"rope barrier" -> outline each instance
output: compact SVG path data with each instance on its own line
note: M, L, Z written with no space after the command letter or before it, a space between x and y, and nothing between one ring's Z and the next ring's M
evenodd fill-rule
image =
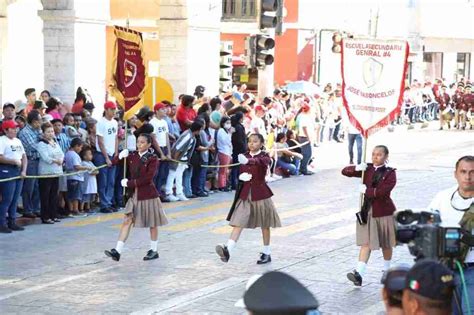
M0 179L0 182L5 182L20 179L37 179L52 178L56 178L70 176L76 175L84 173L91 172L91 170L82 170L84 171L80 171L68 173L59 174L43 175L36 175L18 176L2 179ZM107 167L107 164L106 164L96 167L95 167L93 171L106 167Z
M4 179L0 179L0 183L20 179L33 179L56 178L70 176L90 172L90 170L83 170L85 171L80 171L68 173L59 174L43 175L29 175L22 177L23 176L18 176ZM239 166L241 163L232 163L234 164L218 165L200 165L200 167L207 168L219 168ZM269 150L275 152L295 149L303 146L309 143L309 141L307 141L291 147L279 149L271 149ZM176 162L174 163L188 164L188 162L171 159L160 159L158 160ZM94 171L108 166L105 164L94 168Z
M200 165L200 167L207 168L217 168L232 167L240 165L240 163L232 163L234 164L216 165ZM290 150L298 148L303 146L309 143L309 141L305 141L307 142L301 143L299 144L291 147L279 149L270 149L270 151L276 152ZM188 164L188 162L184 161L180 161L172 159L159 159L159 160L175 162L175 163Z

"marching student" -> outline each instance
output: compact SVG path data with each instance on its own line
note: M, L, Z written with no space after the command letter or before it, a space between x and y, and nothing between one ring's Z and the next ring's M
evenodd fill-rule
M227 218L233 228L229 239L225 245L216 245L216 252L220 257L223 262L228 262L241 233L244 228L261 228L264 246L260 258L256 264L265 264L271 262L270 237L270 228L281 227L281 222L271 197L273 194L265 181L267 170L271 163L271 159L269 155L263 151L264 139L261 134L252 134L249 138L248 145L249 151L244 154L239 154L238 159L241 164L239 180L241 181L237 190L233 204Z
M129 235L132 225L135 227L150 228L150 238L151 236L150 249L142 260L150 260L160 258L157 251L158 241L158 226L166 225L168 221L162 207L158 191L153 180L157 172L158 163L158 159L150 148L152 144L152 138L150 134L140 134L137 139L137 152L131 153L126 149L121 152L118 158L121 159L128 157L127 164L129 171L129 178L122 179L121 184L122 186L132 190L132 196L128 200L125 207L125 217L120 230L119 239L115 248L110 250L106 250L105 254L114 260L119 261L125 242Z
M366 266L372 250L382 249L384 260L384 271L389 270L392 257L393 248L396 244L396 224L393 215L396 209L390 195L396 184L396 173L394 168L386 166L388 160L389 152L388 147L381 145L377 145L372 152L372 163L345 167L342 171L343 175L349 177L361 177L364 170L363 184L360 184L359 191L364 194L364 202L361 210L357 215L358 222L356 228L356 243L360 247L359 260L356 269L352 272L347 274L347 278L357 286L361 286L364 275L366 270Z

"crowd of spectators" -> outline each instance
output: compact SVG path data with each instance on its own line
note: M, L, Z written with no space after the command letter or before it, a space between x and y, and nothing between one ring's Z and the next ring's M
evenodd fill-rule
M363 139L359 131L350 123L342 101L342 86L327 84L319 94L289 93L283 88L276 87L271 96L258 99L243 85L213 97L207 97L205 87L198 85L192 95L180 95L177 104L164 100L152 106L145 106L125 123L123 112L113 100L106 101L99 113L86 90L78 87L74 104L68 106L45 89L38 98L34 88L25 89L26 102L20 101L3 104L0 149L0 169L9 168L0 175L4 180L16 173L20 178L10 181L0 181L2 192L11 191L13 183L19 188L10 201L2 194L0 214L4 222L1 229L11 233L9 226L15 227L13 217L20 215L30 218L40 217L43 223L52 224L66 217L81 215L97 210L103 213L117 212L123 205L123 191L119 184L124 175L123 162L119 162L118 154L122 149L136 150L136 137L142 133L153 134L153 151L161 158L154 182L164 202L186 201L190 198L205 197L217 192L228 192L237 188L239 171L237 156L247 150L247 134L258 133L264 137L266 149L272 157L273 163L266 179L270 182L284 177L312 175L317 163L314 157L315 148L328 143L348 143L350 164L361 163ZM416 81L405 92L402 114L397 121L416 122L444 117L446 108L439 99L445 89L441 81L432 87L427 83L424 88ZM458 88L463 87L462 95L450 92L448 107L452 99L461 103L455 117L459 122L456 127L465 128L471 118L472 106L469 82L458 82ZM21 144L21 151L12 152L13 142ZM21 208L16 215L16 204L21 198ZM21 178L24 167L24 174L41 178ZM357 156L352 152L355 143L357 147ZM73 171L74 175L61 175ZM7 222L7 216L13 219Z

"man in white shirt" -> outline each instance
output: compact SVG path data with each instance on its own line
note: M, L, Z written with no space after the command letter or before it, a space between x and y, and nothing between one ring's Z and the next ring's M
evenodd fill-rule
M430 204L429 209L433 211L439 211L443 226L452 227L456 227L460 226L462 221L462 228L474 234L474 156L469 155L460 158L457 162L454 175L457 181L458 185L440 192L436 196ZM474 297L474 247L467 248L467 253L464 259L464 276L467 287L467 294L470 298ZM461 285L457 276L457 288L463 309L463 312L468 313L464 299L466 297L461 292ZM471 302L471 313L474 312L474 303Z
M170 142L168 124L165 119L166 115L166 105L163 103L157 103L154 107L155 116L150 121L151 126L152 124L154 130L153 134L159 147L160 154L162 158L166 156L166 157L170 158ZM158 172L154 180L155 185L158 191L162 194L163 190L162 188L166 183L169 172L169 163L165 161L161 160L159 164Z
M117 107L114 102L109 101L104 104L104 109L105 115L97 122L97 134L96 145L97 151L94 156L94 165L99 166L107 164L107 167L101 168L97 177L98 185L98 191L100 199L100 211L103 213L109 213L119 211L113 207L112 204L114 193L116 166L112 165L113 158L118 155L118 123L114 118Z

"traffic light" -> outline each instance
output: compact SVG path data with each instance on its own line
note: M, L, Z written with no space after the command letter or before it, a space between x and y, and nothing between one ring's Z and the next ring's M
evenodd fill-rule
M260 11L258 25L260 30L268 29L271 28L275 28L277 25L277 21L276 12L278 9L279 0L261 0L260 3Z
M232 89L232 61L233 41L221 41L220 48L220 77L219 75L220 89L222 91L228 91Z
M333 53L341 53L342 49L341 45L342 43L342 34L338 32L337 32L333 34L332 39L333 43L332 50Z
M275 31L276 35L282 35L283 33L283 27L284 15L283 17L284 11L284 0L277 0L278 2L278 7L276 12L277 24L275 28Z
M246 57L249 68L264 68L265 66L273 64L274 60L273 54L269 51L275 47L275 40L269 36L263 35L257 34L259 35L252 35L246 38Z

